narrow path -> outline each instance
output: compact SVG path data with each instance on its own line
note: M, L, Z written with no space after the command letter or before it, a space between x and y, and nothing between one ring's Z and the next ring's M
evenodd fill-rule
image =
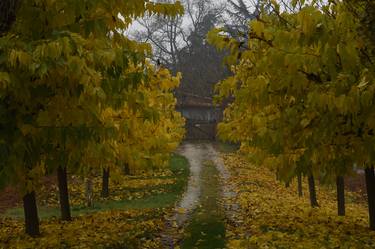
M212 161L207 161L202 164L201 180L200 178L202 188L199 200L199 205L192 214L189 224L185 230L185 237L180 248L186 249L197 248L203 248L207 249L209 248L216 249L225 247L225 216L222 208L220 204L221 195L220 190L220 184L219 173Z
M222 183L229 178L229 174L225 170L224 165L218 153L210 143L185 143L179 148L178 153L186 157L189 162L191 171L187 190L177 207L176 214L174 218L178 227L184 227L185 232L183 240L181 244L181 248L225 248L225 223L227 207L223 205L223 199L231 195L231 191Z
M179 148L178 153L182 155L188 159L190 166L190 175L187 189L183 197L178 206L175 219L179 228L185 223L189 216L194 210L198 204L201 190L200 176L202 167L202 163L205 159L205 148L206 148L204 144L197 144L185 143Z

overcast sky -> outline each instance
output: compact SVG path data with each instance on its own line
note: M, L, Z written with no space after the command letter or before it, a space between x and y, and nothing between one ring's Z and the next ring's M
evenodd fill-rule
M127 35L131 35L131 33L137 30L141 30L144 28L135 20L129 29L125 32ZM253 4L253 0L244 0L244 1L250 8ZM189 26L190 22L188 17L185 17L184 20L184 24L185 26ZM228 1L226 0L213 0L213 2L218 3L224 3ZM184 2L184 0L179 0L182 2Z

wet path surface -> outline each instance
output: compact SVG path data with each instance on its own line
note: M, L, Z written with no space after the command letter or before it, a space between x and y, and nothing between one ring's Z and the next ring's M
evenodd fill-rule
M228 176L218 152L214 148L211 143L185 143L179 148L178 153L184 156L188 159L190 166L190 177L187 190L182 199L178 205L175 220L179 227L185 226L185 231L184 238L180 244L181 248L225 248L225 214L222 199L230 193L221 182L221 178L225 180Z
M201 184L200 180L201 174L202 164L206 157L207 152L204 144L196 144L186 143L179 148L178 153L187 158L189 162L190 168L190 175L187 189L183 196L183 197L178 206L178 211L175 219L178 226L183 226L189 216L194 210L198 204L201 191Z

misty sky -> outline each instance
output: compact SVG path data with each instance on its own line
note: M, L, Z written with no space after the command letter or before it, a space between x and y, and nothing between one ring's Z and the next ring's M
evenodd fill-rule
M134 21L130 28L125 32L127 35L131 35L131 33L137 30L143 30L144 28L136 21ZM191 23L189 18L186 15L184 18L184 26L188 27ZM253 2L255 1L251 0L244 0L244 2L248 5L246 6L250 7L254 5ZM215 3L223 3L227 2L227 0L214 0ZM185 0L181 0L182 3ZM235 1L237 0L233 0Z

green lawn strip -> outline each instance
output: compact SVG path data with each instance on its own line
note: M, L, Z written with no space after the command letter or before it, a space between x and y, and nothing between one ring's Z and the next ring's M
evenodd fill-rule
M176 177L176 175L178 175L186 180L185 183L187 182L187 178L189 175L189 171L188 160L184 157L178 154L173 154L170 160L170 169L173 173L173 175L171 176L129 176L129 179L135 180L156 179L172 179Z
M204 248L206 249L225 248L225 227L224 214L219 204L220 192L220 183L218 177L218 172L215 166L211 163L210 163L203 166L202 171L201 186L202 190L200 200L200 206L193 212L191 220L185 231L185 239L183 240L181 248Z
M170 164L170 168L174 175L173 178L176 178L176 183L167 185L155 186L156 189L163 188L166 190L162 193L148 195L144 198L129 200L121 200L117 201L113 200L105 200L94 202L94 206L90 208L83 206L73 206L71 209L73 216L76 216L93 213L101 211L112 210L142 209L151 208L161 208L173 206L175 203L181 196L186 187L189 174L188 160L180 155L175 154L171 157ZM60 210L56 207L52 207L38 206L40 220L41 219L47 219L60 216ZM7 217L23 219L24 215L23 208L13 208L6 211L3 216ZM149 186L144 188L140 188L134 189L140 192L146 191L151 189Z
M239 145L235 144L233 144L222 142L218 142L214 144L216 145L215 146L220 152L227 153L231 153L237 151L239 149Z

